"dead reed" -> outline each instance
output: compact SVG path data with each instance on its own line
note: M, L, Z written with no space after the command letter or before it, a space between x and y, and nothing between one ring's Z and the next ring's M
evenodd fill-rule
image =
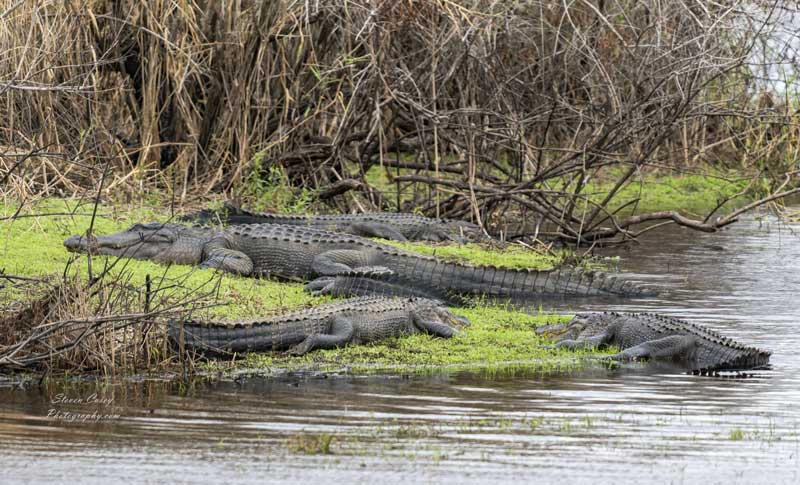
M791 52L773 45L776 38L789 45L798 38L786 20L797 14L787 2L621 1L588 0L564 4L534 0L522 2L349 0L204 2L84 0L76 2L8 2L0 11L0 164L1 190L20 199L36 194L81 194L107 176L102 195L159 191L181 201L214 191L231 195L254 170L260 178L279 168L293 186L311 188L316 196L341 210L392 208L471 219L480 224L509 212L553 226L552 234L572 243L592 242L618 236L635 237L634 227L647 221L687 222L676 214L640 214L629 220L614 212L616 206L634 207L637 200L615 201L620 189L633 181L645 166L695 172L709 165L731 168L758 182L750 187L756 197L782 194L797 188L796 92L768 90L772 81L790 81L785 67L793 63ZM598 200L586 193L590 182L614 166L621 172L609 193ZM389 186L374 186L367 175L379 169L389 180ZM716 231L707 220L692 220L685 225Z

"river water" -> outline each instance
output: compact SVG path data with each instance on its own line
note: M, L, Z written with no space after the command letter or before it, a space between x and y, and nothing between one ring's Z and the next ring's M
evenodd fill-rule
M371 376L293 377L184 385L157 381L67 384L0 389L0 483L60 481L105 484L109 478L136 483L261 483L265 482L500 483L522 482L611 483L800 483L800 366L797 318L800 308L800 227L782 225L768 218L746 220L718 234L698 234L677 228L650 236L648 243L620 253L622 269L667 291L657 298L612 305L590 302L558 310L647 310L689 318L730 336L773 351L773 368L744 379L691 376L668 369L636 364L609 369L598 365L577 371L543 374L522 369L489 374L480 370L427 376Z

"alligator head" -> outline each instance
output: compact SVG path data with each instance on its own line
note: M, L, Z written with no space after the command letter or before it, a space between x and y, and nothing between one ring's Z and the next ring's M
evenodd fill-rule
M537 334L555 342L566 340L576 340L600 334L606 329L607 325L602 318L602 314L577 314L573 319L566 323L541 326L536 329Z
M470 321L466 318L454 314L440 302L435 300L430 300L430 304L426 304L420 307L416 312L417 316L426 321L444 323L452 326L458 329L462 329L470 325Z
M182 264L199 264L202 260L204 247L209 238L207 230L166 223L145 223L135 224L128 229L117 233L90 237L75 235L65 240L64 244L69 251L124 257Z

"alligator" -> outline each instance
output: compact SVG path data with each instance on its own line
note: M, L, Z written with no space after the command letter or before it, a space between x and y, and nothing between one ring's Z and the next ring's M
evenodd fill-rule
M168 335L176 346L208 356L229 356L235 353L273 351L285 351L292 355L303 355L315 349L328 349L351 344L361 344L409 334L425 333L444 338L450 338L458 334L459 329L469 325L469 321L448 311L440 302L428 299L412 298L390 298L373 296L347 299L275 316L226 324L221 322L187 321L171 320L168 325Z
M473 242L493 242L479 226L465 221L449 219L435 219L408 213L373 213L330 215L291 215L271 213L259 213L247 211L232 204L225 204L220 210L206 209L179 217L178 221L204 224L213 223L230 225L243 224L271 224L294 225L350 234L365 237L374 237L399 241L415 241L422 240L439 242L452 241L460 243Z
M704 375L721 371L735 371L769 367L770 352L744 345L702 326L672 317L648 313L606 313L578 314L568 323L538 327L537 333L556 341L555 347L571 349L598 348L613 346L621 349L618 353L605 357L614 361L655 360L673 361L693 373Z
M78 235L68 238L64 243L68 250L153 260L157 262L199 265L204 268L213 268L245 276L270 277L288 281L307 281L320 277L324 279L310 282L318 293L333 293L337 276L345 276L361 281L388 279L379 293L397 296L425 296L450 302L457 295L530 299L557 296L649 296L653 293L630 282L601 272L566 269L548 271L503 269L492 266L475 266L419 255L369 239L305 227L270 224L235 225L222 229L203 227L191 227L170 223L137 224L119 233L88 238Z

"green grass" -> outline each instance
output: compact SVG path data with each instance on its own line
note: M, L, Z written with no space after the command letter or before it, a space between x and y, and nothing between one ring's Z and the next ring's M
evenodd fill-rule
M551 269L563 260L567 253L563 251L554 253L543 253L535 251L516 245L509 245L502 250L496 250L490 249L483 245L473 243L461 245L435 245L413 242L381 241L408 251L433 256L446 260L518 269L528 268L533 269Z
M173 297L178 298L198 288L208 291L218 284L217 300L234 303L213 308L202 315L217 318L241 318L258 315L280 307L296 307L328 299L313 297L303 291L302 285L240 277L182 265L166 266L147 261L121 260L110 274L117 275L125 273L135 285L143 284L147 275L154 279L154 286L173 284L179 281L182 287L173 291ZM0 266L6 273L28 277L55 276L62 274L66 264L74 255L65 250L62 241L71 235L85 233L91 221L92 204L77 205L74 201L50 199L24 211L29 214L76 212L74 216L36 217L0 222ZM144 205L134 207L100 206L93 230L97 235L123 230L136 222L169 220L169 213ZM97 256L93 258L94 273L113 262L116 258ZM80 255L73 265L83 276L87 276L87 257ZM16 210L14 205L0 205L0 217L8 217Z
M545 342L534 333L535 326L566 320L570 317L543 313L531 314L515 311L498 306L481 306L473 308L450 308L453 312L468 318L472 323L461 334L451 339L440 339L421 334L387 340L371 344L316 351L300 357L292 357L270 354L248 354L237 366L262 372L294 370L309 370L363 372L392 370L400 372L427 371L434 369L452 367L499 369L510 366L549 368L576 365L582 354L544 348ZM207 372L230 370L230 363L216 362L204 367Z
M638 213L658 211L675 210L685 213L696 214L704 213L716 206L718 202L745 189L748 181L730 173L716 173L712 171L707 175L663 173L650 170L639 176L634 176L618 193L608 208L614 210L634 199L640 199L635 207ZM582 193L595 202L600 202L614 186L622 173L622 168L602 172L587 184ZM390 202L395 200L396 186L390 182L385 168L374 166L367 172L366 179L370 184L386 192ZM561 190L564 186L561 179L549 180L551 187ZM412 190L405 190L401 202L410 202ZM440 173L441 178L460 178L454 174ZM412 174L414 170L400 169L399 174ZM736 205L726 205L722 211L730 210ZM393 176L397 171L391 167L390 171ZM743 203L741 201L728 204ZM633 208L629 206L626 211Z
M725 177L725 174L697 175L648 174L632 178L630 182L620 190L610 206L611 211L630 201L640 199L635 206L638 213L674 210L686 213L704 213L713 208L721 201L745 189L746 180L730 181L734 177ZM620 172L614 171L607 174L601 179L590 182L584 191L594 202L600 202L613 187ZM625 210L631 210L632 205ZM727 210L731 209L726 204Z
M233 365L226 362L213 362L202 367L209 372L250 369L268 373L279 370L321 369L363 371L378 369L406 372L410 369L422 371L451 366L464 366L490 368L508 366L550 367L575 364L574 354L543 349L540 340L532 330L537 325L566 318L542 313L534 315L496 306L481 306L473 308L451 310L470 319L472 325L456 338L447 340L421 335L392 339L376 344L313 352L300 358L271 354L251 354ZM195 316L223 319L250 318L275 312L279 308L292 308L329 301L303 293L302 285L233 276L181 265L165 266L146 261L121 260L111 274L127 274L134 285L142 285L149 274L153 280L153 287L181 282L170 297L177 299L198 287L211 288L218 284L217 302L224 303ZM90 224L92 207L89 203L78 206L75 201L50 199L23 210L24 214L75 212L73 216L36 217L0 222L0 268L11 274L30 277L60 276L70 258L77 258L72 265L84 278L87 274L87 257L73 255L64 249L63 240L71 235L84 233ZM428 247L424 245L406 243L404 248L444 257L465 259L477 263L514 267L551 267L558 258L521 248L490 250L476 245ZM95 233L103 234L122 230L136 222L169 220L169 213L147 205L133 206L100 206L94 228ZM93 257L94 273L117 258ZM12 204L0 205L0 217L9 217L17 207ZM6 288L2 300L7 301L15 295Z

